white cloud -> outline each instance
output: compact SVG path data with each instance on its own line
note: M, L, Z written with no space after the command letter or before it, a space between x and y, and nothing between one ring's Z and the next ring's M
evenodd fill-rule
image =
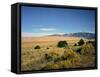
M41 31L55 31L57 29L51 28L40 28Z

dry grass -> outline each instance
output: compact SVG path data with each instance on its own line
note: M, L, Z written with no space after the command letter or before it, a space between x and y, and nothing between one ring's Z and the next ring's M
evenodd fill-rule
M69 48L73 48L73 45L79 41L81 39L77 37L64 37L60 36L62 37L54 36L50 36L48 37L36 37L26 38L22 38L22 49L21 56L22 54L21 59L21 68L22 66L21 70L23 71L30 70L40 70L44 68L49 62L48 63L45 59L45 56L44 56L46 53L49 54L53 52L54 52L60 56L61 57L66 49L62 48L58 48L57 45L58 41L65 40L67 41L69 46L71 47ZM51 67L59 68L57 69L61 68L60 66L56 64L51 61L51 63L50 61L51 65L53 64L54 66ZM35 49L33 48L37 45L41 46L40 47L40 49ZM70 61L65 62L67 61L64 61L65 64L68 64L69 62ZM87 61L84 63L85 62L81 62L85 64L89 63ZM92 60L91 57L90 55L90 57L89 62L91 62L90 60ZM83 40L87 41L89 40L85 39ZM81 58L85 60L87 59L85 58ZM78 55L80 56L79 53ZM83 55L82 57L84 57ZM62 60L61 62L63 62ZM88 65L84 65L86 66ZM74 65L73 66L74 68Z

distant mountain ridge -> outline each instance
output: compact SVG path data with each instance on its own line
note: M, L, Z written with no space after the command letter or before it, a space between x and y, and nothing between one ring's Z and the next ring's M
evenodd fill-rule
M63 36L76 37L80 37L87 38L91 38L89 39L95 38L95 33L82 32L78 32L76 33L72 33L60 34L54 34L49 36Z

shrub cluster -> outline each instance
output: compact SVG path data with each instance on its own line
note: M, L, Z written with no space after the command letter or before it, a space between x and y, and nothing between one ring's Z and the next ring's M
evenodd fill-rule
M73 64L80 61L80 57L77 53L70 49L65 50L67 51L63 51L65 52L61 55L58 54L54 52L48 53L50 54L45 54L45 58L47 62L47 65L43 68L46 69L53 69L66 68L73 67Z

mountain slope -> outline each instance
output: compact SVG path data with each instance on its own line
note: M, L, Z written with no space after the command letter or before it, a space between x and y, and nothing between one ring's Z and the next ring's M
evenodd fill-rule
M95 34L93 33L80 32L76 32L78 33L72 33L68 34L67 33L65 34L61 34L63 35L59 34L49 35L51 36L66 36L75 37L79 37L88 38L92 39L90 38L95 38Z

